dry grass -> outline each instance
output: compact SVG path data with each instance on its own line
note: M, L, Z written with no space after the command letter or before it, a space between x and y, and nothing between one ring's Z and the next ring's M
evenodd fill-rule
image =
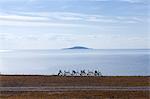
M81 92L20 92L10 93L12 92L8 93L9 92L2 93L0 98L3 99L149 99L148 92L133 92L135 91L131 92L126 91L128 92L121 91L123 92L113 91L115 92L111 91L91 91L93 92L87 91L83 91L85 92L79 91Z
M4 76L0 76L0 86L32 86L32 87L35 86L73 86L77 85L80 86L84 85L91 86L89 85L100 86L148 86L150 85L149 81L150 77L148 76L112 76L94 77L69 77L51 76L32 76L27 75L21 76L22 75L18 76L14 75L15 76L2 75Z
M22 86L76 86L74 85L83 86L81 85L90 86L90 85L97 86L148 86L150 85L149 81L150 77L149 76L145 77L137 76L136 77L132 76L119 76L109 77L111 76L103 77L69 77L49 76L35 76L23 75L17 76L15 75L11 76L5 75L1 75L0 78L0 86L17 86L15 87ZM75 92L77 91L74 91L70 92L1 92L0 97L0 99L149 99L149 92L147 91L81 91Z

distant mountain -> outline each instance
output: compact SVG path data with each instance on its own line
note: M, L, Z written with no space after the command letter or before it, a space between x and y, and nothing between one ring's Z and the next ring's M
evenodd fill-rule
M75 47L67 48L64 49L91 49L89 48L80 46L76 46Z

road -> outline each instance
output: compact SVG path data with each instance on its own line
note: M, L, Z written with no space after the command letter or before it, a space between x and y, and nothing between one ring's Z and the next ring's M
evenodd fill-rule
M146 86L142 87L144 86L132 87L126 87L110 86L49 86L47 87L0 87L0 91L2 92L3 91L15 91L13 92L18 91L44 91L55 92L70 91L150 91L150 86Z

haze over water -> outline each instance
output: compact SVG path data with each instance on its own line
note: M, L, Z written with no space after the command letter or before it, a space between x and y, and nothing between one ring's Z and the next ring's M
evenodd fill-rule
M57 74L59 70L64 70L68 71L75 70L79 71L84 69L87 70L99 70L101 71L103 75L114 75L112 76L119 75L150 75L149 70L150 62L149 64L150 58L150 50L142 49L138 50L93 50L81 49L79 50L8 50L1 50L0 53L0 72L4 74L40 74L38 75L47 74L45 75Z

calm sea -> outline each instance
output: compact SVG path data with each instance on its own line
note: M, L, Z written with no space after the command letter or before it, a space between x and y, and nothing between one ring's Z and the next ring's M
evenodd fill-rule
M150 50L142 49L139 49L135 50L0 50L0 72L6 74L40 74L38 75L47 74L56 74L60 70L64 70L69 71L74 70L79 71L83 69L88 70L99 70L101 71L103 75L114 75L112 76L119 75L150 75Z

